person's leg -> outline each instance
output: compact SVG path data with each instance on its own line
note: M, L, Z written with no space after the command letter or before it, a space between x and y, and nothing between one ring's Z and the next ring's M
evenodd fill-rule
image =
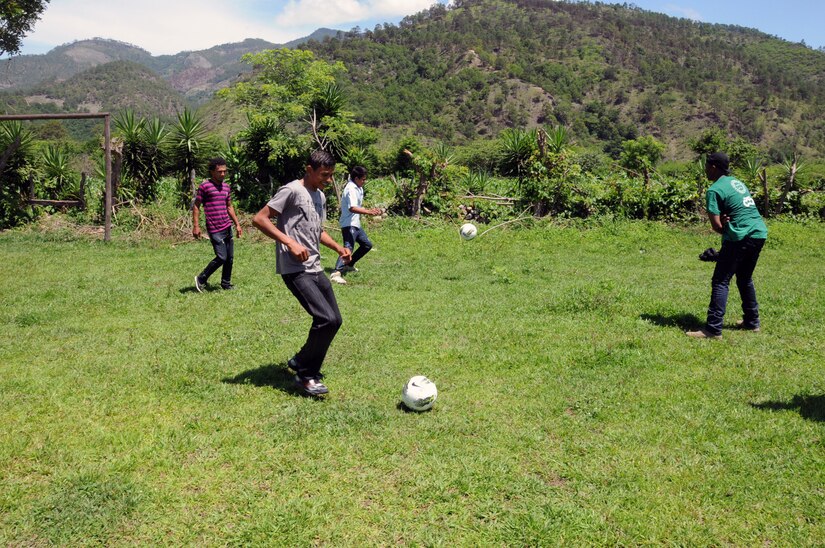
M714 271L712 278L712 288L711 297L707 313L706 331L710 334L716 336L721 335L724 316L728 297L730 281L737 269L741 255L738 243L723 242Z
M742 327L749 329L759 329L760 323L758 305L755 289L752 278L758 259L765 242L764 239L755 240L755 239L746 238L742 243L742 258L735 273L737 286L740 293L743 315Z
M226 232L226 236L224 240L225 258L222 269L221 284L222 288L226 289L231 288L231 280L234 258L234 240L231 226Z
M352 234L351 229L353 227L343 227L341 230L344 248L345 247L351 250L351 253L354 248L355 244L355 240ZM340 256L336 263L334 271L341 272L345 265L343 260Z
M198 277L201 283L205 284L210 276L225 263L227 254L225 240L227 232L225 231L221 231L209 234L210 241L212 245L215 256Z
M352 266L372 249L373 245L369 238L367 236L364 230L357 227L350 227L352 232L351 238L358 243L358 248L354 253L348 266Z
M282 276L287 286L305 310L311 315L313 320L306 342L296 356L297 367L296 372L301 378L313 378L319 376L322 364L331 343L342 324L342 320L331 284L324 274L319 272L291 274Z

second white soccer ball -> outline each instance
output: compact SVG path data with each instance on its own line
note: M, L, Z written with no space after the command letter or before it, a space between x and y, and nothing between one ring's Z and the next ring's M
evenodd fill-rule
M464 223L460 228L460 234L462 238L466 240L470 240L474 238L477 234L477 229L475 225L471 223Z
M414 411L426 411L433 407L437 396L437 389L435 384L425 376L420 375L411 377L404 386L402 392L402 402L408 408Z

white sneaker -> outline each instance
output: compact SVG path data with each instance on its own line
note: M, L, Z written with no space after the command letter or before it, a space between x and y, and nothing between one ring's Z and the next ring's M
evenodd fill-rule
M345 284L347 283L339 271L334 271L330 276L330 281L339 284Z

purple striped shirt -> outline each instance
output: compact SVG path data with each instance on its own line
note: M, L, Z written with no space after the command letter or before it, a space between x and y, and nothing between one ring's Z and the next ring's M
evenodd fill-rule
M232 222L228 213L228 209L231 199L230 185L225 182L219 188L210 180L204 180L198 188L196 200L203 205L206 219L206 228L209 233L219 232L231 226Z

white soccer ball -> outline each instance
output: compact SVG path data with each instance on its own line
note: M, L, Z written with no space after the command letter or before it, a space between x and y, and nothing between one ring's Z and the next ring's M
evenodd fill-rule
M470 240L474 238L477 234L477 229L475 225L471 223L464 223L460 228L460 234L462 238L466 240Z
M404 386L402 392L402 401L406 407L414 411L425 411L430 409L434 404L437 397L437 389L435 384L425 376L419 375L411 377Z

